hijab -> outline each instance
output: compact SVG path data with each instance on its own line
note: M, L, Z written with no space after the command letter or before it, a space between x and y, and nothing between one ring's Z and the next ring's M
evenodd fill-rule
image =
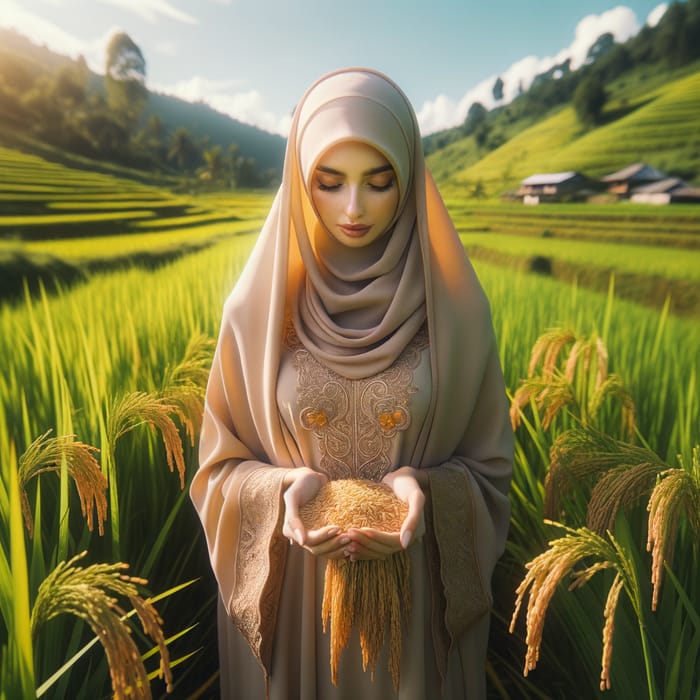
M292 312L299 337L308 350L321 361L343 376L357 378L376 374L393 363L425 321L425 292L421 250L418 236L413 175L416 166L423 167L420 137L415 116L402 92L385 78L368 71L337 72L318 83L303 100L290 139L301 179L302 196L310 202L310 182L317 164L327 150L344 141L357 141L370 145L382 154L393 168L399 189L399 205L388 230L370 245L355 248L346 246L327 232L313 211L305 218L302 207L293 211L292 223L306 272L292 302Z
M260 454L274 463L292 466L297 452L276 407L276 388L286 316L291 316L301 342L317 359L346 378L370 377L392 364L424 323L428 328L433 391L428 419L416 450L416 464L426 460L425 448L434 440L439 455L440 435L449 423L465 426L477 396L483 371L494 341L488 304L441 197L425 164L416 114L404 93L390 78L369 68L346 68L325 75L309 87L295 110L286 149L282 182L250 258L228 300L223 321L237 338L237 354L254 434L259 440ZM400 194L396 215L386 234L369 246L358 248L345 247L324 230L310 200L310 179L317 163L332 145L353 139L374 146L394 167ZM457 406L444 406L456 387L465 386ZM436 434L431 430L436 420L447 423Z

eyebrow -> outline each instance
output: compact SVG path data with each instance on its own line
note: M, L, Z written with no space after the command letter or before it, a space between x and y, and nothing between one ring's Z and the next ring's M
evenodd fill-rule
M366 176L370 176L378 174L389 171L393 171L393 167L389 164L386 164L370 170L364 172L363 175ZM320 171L328 174L342 176L346 174L344 173L323 165L318 165L316 169Z

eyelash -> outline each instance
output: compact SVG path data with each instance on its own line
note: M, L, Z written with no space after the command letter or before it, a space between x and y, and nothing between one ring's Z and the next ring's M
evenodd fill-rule
M368 187L373 191L378 192L384 192L390 190L394 185L394 180L392 180L385 185L378 186L368 183ZM342 183L334 185L326 185L320 182L319 181L318 186L319 190L331 192L339 190L342 185Z

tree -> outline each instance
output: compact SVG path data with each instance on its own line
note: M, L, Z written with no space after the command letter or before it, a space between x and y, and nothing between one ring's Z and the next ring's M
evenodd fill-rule
M503 91L504 85L503 81L500 76L496 80L493 86L492 91L493 96L495 100L499 101L503 99Z
M170 147L167 156L169 160L175 160L180 170L184 171L193 159L196 153L196 148L188 132L184 127L180 127L174 133L172 137Z
M700 25L700 2L691 0L686 3L675 2L671 3L659 22L654 42L654 52L658 60L664 61L671 67L677 67L686 64L700 56L700 43L699 39Z
M204 167L200 175L202 179L215 183L223 177L225 170L225 160L222 154L221 148L218 144L204 151L203 155L205 163Z
M146 62L140 49L130 37L125 32L120 32L113 35L107 48L105 81L109 106L123 117L126 123L132 123L142 110L145 105L147 94L145 83L146 71Z
M588 75L582 79L576 88L573 98L574 108L581 123L587 126L599 123L603 108L607 100L607 94L603 84L599 78L595 75Z
M475 102L470 107L462 127L462 132L464 136L467 136L474 132L477 127L485 120L488 113L487 109L479 102Z
M479 148L482 148L486 146L492 129L491 125L486 121L482 120L474 130L474 138L476 143Z
M585 63L589 64L594 62L611 51L615 44L614 35L609 32L601 34L588 50Z

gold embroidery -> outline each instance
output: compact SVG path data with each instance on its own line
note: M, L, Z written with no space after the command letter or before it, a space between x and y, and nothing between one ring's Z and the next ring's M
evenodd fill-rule
M421 330L392 366L375 376L357 380L344 378L322 364L301 344L293 330L287 328L286 343L292 352L297 373L299 417L301 425L315 434L322 455L318 468L333 479L346 478L363 478L378 481L390 470L392 439L410 426L411 419L409 408L411 395L418 390L413 384L413 375L420 362L422 352L428 344L427 330Z
M268 672L271 664L272 642L287 549L286 541L281 534L281 524L282 514L280 506L284 470L261 469L251 473L241 486L239 495L241 520L236 565L236 583L229 604L229 613L256 656Z

